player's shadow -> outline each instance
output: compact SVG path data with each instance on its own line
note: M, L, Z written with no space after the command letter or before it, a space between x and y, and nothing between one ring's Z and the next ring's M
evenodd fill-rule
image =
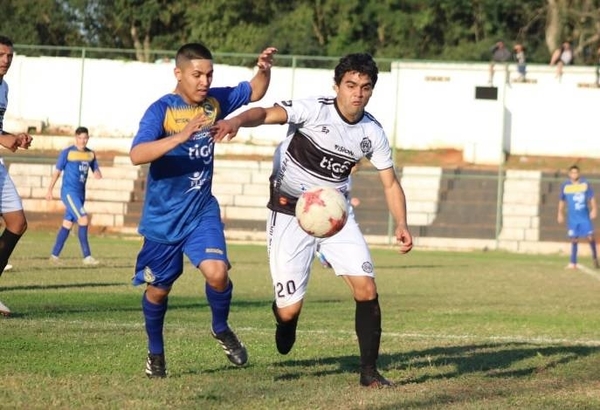
M472 373L484 373L485 377L511 378L520 377L528 377L547 370L600 352L600 347L576 345L559 345L543 346L514 342L508 343L495 343L442 347L411 351L405 353L389 354L381 354L377 366L384 374L386 370L406 371L410 374L402 380L393 380L397 384L422 383L432 380L444 380ZM342 373L358 373L359 356L355 355L339 356L307 360L284 359L275 365L287 370L277 378L281 380L292 380L305 376L308 368L311 376L323 376Z

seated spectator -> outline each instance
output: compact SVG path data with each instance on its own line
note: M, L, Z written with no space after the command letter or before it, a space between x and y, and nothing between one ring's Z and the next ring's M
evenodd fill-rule
M506 62L510 60L512 56L511 52L507 49L503 41L499 40L494 46L491 50L492 56L490 65L489 80L489 86L493 85L494 67L495 63L499 63Z
M556 77L560 79L562 76L562 69L564 65L572 65L574 62L574 53L572 48L570 42L566 41L562 43L560 48L556 49L553 53L550 61L550 65L557 65L557 70Z

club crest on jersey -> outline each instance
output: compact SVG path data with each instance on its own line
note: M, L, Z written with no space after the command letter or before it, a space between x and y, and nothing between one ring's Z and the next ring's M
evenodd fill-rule
M151 267L146 266L144 269L143 273L144 275L144 279L146 283L152 283L156 280L155 276L150 268Z
M216 115L216 111L214 106L209 100L203 102L202 107L206 116L212 119L214 119L215 115Z
M362 265L362 270L366 273L372 273L373 271L373 266L371 262L364 262Z
M372 144L371 140L367 137L364 137L360 144L361 151L366 154L372 151Z

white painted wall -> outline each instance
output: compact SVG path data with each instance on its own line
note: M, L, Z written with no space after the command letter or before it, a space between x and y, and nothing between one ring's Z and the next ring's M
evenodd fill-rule
M508 80L516 77L515 65L497 66L493 85L498 86L498 100L475 100L475 87L488 85L489 73L487 64L458 64L400 61L392 65L392 72L382 72L368 109L383 125L392 143L398 148L411 149L455 148L462 151L469 162L497 164L503 160L506 152L512 155L547 155L581 157L600 157L600 145L597 141L598 127L596 118L600 101L600 88L595 87L595 67L566 67L562 78L556 78L554 67L537 65L528 67L528 79L532 82L518 83ZM17 55L9 72L5 77L10 87L9 101L5 129L18 131L27 124L41 121L53 127L73 128L80 124L88 126L93 136L129 140L136 132L139 120L149 104L175 87L172 63L146 63L111 60L55 57L28 57ZM333 70L280 68L274 67L271 87L259 105L269 106L277 101L319 94L333 94ZM238 141L273 146L285 133L285 126L264 126L240 131ZM213 86L232 85L252 77L253 72L251 68L216 65Z

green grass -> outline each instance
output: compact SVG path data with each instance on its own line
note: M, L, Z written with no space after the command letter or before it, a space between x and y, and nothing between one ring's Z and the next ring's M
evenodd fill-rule
M5 409L378 409L590 409L600 408L600 276L564 270L565 257L522 255L494 252L427 252L417 250L405 256L388 249L373 249L383 316L383 331L380 359L381 372L398 384L396 388L377 391L358 387L358 349L354 332L354 303L343 281L316 263L299 326L297 344L288 356L279 356L273 340L274 322L270 311L271 287L264 245L229 244L235 287L230 323L248 347L251 361L244 369L231 366L209 333L210 318L200 273L189 266L171 294L165 332L169 378L149 381L144 375L146 341L140 304L142 289L129 285L140 241L123 238L91 237L93 252L103 265L83 268L75 236L68 240L61 267L47 264L55 233L27 232L10 261L16 268L0 277L0 299L14 311L13 317L1 319L0 408Z

